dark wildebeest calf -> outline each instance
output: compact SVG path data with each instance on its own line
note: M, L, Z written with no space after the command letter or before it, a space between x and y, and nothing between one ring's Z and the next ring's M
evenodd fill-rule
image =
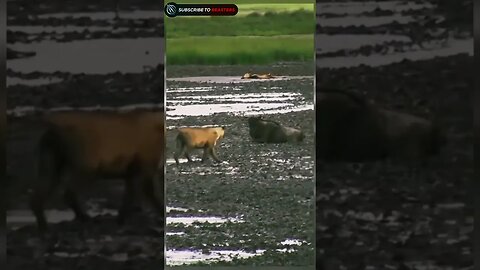
M265 120L260 117L250 117L248 120L250 137L252 137L253 141L263 143L278 143L295 142L299 142L303 141L304 137L303 132L297 129L282 126L282 125L274 121L269 120Z

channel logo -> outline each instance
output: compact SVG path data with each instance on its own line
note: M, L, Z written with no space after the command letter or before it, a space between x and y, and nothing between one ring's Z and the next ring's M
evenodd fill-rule
M165 13L168 17L185 16L235 16L238 12L238 7L234 4L177 4L172 2L165 5Z
M175 3L168 3L165 8L165 12L167 16L171 17L175 17L177 12L177 7Z

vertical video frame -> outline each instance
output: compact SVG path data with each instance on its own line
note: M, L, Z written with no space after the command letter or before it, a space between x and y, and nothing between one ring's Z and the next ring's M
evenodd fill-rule
M164 231L163 174L164 132L163 7L161 2L145 0L79 1L36 1L15 0L7 2L7 104L8 129L7 134L7 269L119 269L130 265L134 269L164 269Z
M215 16L165 17L166 41L166 174L165 178L167 219L166 224L166 266L173 266L314 266L314 260L314 59L314 36L315 26L314 3L279 3L263 1L255 4L237 4L238 12L235 16Z
M317 0L316 71L316 129L317 137L316 190L317 220L316 237L317 269L473 269L473 204L471 186L473 175L473 38L473 1L359 1L341 2L326 0Z

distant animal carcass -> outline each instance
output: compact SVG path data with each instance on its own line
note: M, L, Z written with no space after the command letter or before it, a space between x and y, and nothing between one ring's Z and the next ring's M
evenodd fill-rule
M316 153L317 158L327 161L360 162L378 160L389 158L416 161L422 160L438 153L445 139L437 125L426 119L408 114L381 108L364 98L354 94L338 90L323 90L316 94Z
M272 73L260 74L255 74L251 72L247 72L240 78L243 79L271 79L276 77L271 74Z
M284 126L274 121L262 119L261 117L250 117L248 120L249 129L249 133L254 142L265 143L277 143L296 142L300 142L304 140L304 135L302 131L294 128Z

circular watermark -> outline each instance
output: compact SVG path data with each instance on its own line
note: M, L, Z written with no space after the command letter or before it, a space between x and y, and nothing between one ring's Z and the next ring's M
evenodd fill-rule
M167 16L171 17L175 17L177 13L177 7L175 3L168 3L165 7L165 12Z

